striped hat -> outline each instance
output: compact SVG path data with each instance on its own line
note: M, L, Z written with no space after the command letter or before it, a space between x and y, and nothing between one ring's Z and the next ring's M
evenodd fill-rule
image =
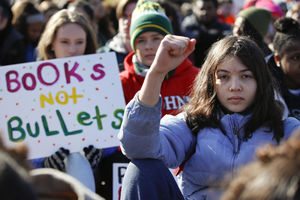
M132 49L135 51L134 43L136 38L141 34L148 31L154 31L159 33L163 35L172 34L173 34L172 26L162 7L156 2L149 0L139 0L134 11L133 12L131 21L130 32L130 41Z

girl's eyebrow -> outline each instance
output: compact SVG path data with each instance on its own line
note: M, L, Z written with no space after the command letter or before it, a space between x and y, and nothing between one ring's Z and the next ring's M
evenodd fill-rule
M221 69L217 70L217 73L222 72L226 73L230 73L230 71L224 69ZM247 69L240 70L239 72L243 72L250 71L251 73L251 70L247 68Z
M217 73L220 72L230 73L230 71L223 69L219 69L218 68Z

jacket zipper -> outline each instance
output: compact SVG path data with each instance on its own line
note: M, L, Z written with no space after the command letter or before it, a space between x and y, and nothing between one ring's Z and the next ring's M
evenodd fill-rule
M235 167L235 161L237 156L239 152L239 146L240 140L238 136L238 129L234 124L233 131L235 140L233 152L232 162L231 166L232 170L230 171L232 171L232 175L233 175ZM237 145L236 143L237 141Z

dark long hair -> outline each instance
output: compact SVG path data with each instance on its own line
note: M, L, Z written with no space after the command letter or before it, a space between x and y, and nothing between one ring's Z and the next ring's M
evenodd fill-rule
M273 41L273 44L275 52L281 56L291 48L293 48L298 41L300 41L300 24L295 20L291 18L287 17L283 17L276 20L274 24L276 31Z
M27 30L28 28L28 24L26 20L28 16L32 15L41 14L41 13L33 2L29 0L23 0L25 1L20 1L14 4L12 8L13 14L14 15L13 18L12 23L17 30L24 36L26 40L28 40L28 34ZM30 42L28 41L25 42Z
M223 39L213 44L202 67L200 72L196 78L191 93L191 98L188 104L183 108L187 115L186 120L193 133L196 134L202 129L206 127L217 127L223 129L220 123L221 109L221 105L217 99L215 83L215 75L217 67L225 58L233 56L239 58L244 65L246 65L253 74L257 83L256 95L253 103L251 106L251 117L244 127L245 133L245 140L249 139L254 131L260 127L263 126L269 127L274 133L274 137L278 143L283 135L282 111L282 105L274 99L274 82L265 62L263 54L259 47L253 41L246 37L242 36L228 36Z

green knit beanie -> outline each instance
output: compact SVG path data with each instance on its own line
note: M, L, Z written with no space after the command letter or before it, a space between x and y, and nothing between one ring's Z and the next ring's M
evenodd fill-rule
M270 22L271 22L271 12L265 9L261 8L257 8L253 6L239 12L238 15L238 16L242 17L248 21L258 32L262 37L265 37L268 31Z
M163 35L172 34L173 34L172 26L168 18L165 14L164 9L156 2L149 0L139 0L134 11L133 11L130 28L130 41L132 49L135 51L134 43L136 38L141 34L148 31L154 31L159 33Z

